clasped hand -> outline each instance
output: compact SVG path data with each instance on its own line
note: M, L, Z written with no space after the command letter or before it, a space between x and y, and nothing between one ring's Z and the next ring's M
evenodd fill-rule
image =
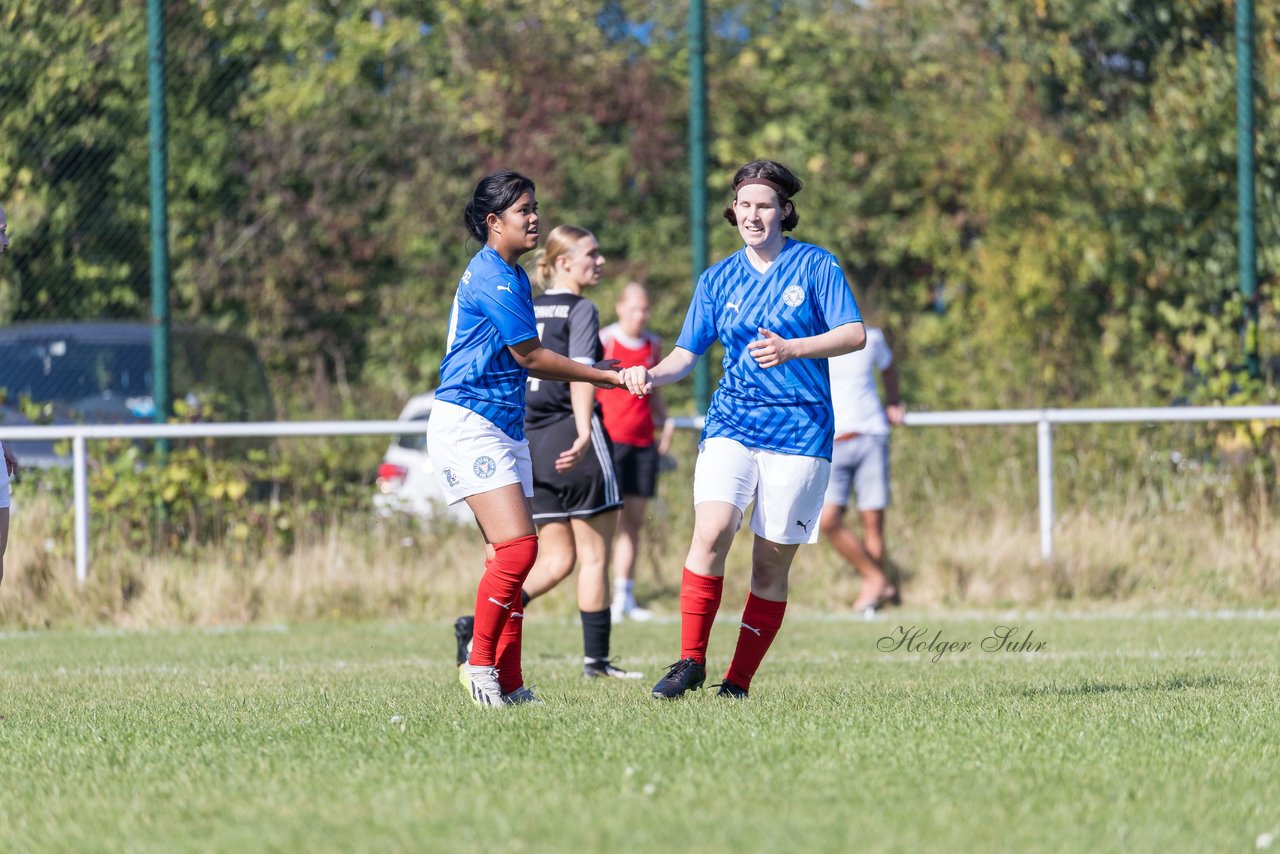
M597 388L607 389L614 388L626 388L637 396L643 397L652 391L652 387L647 370L642 367L636 367L619 370L615 367L621 362L615 358L595 363L593 368L611 373L609 380L592 382ZM641 371L642 378L637 383L628 379L628 372Z
M623 386L636 396L643 397L653 392L653 382L647 369L642 366L633 366L623 369L621 373Z

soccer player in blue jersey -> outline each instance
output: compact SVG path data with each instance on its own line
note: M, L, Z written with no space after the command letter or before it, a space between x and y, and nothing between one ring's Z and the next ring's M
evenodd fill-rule
M539 556L522 589L522 614L531 602L551 591L580 565L577 594L583 635L583 677L641 679L644 674L619 668L609 658L612 625L608 590L610 546L622 502L610 438L605 431L593 385L531 379L526 391L525 431L532 463L533 496L530 504L539 539ZM599 283L605 260L596 237L584 228L563 223L548 234L535 260L536 282L545 291L532 301L541 345L583 364L594 365L604 359L597 309L586 294ZM471 639L471 616L455 621L459 667L465 663L466 645ZM499 665L499 679L515 679ZM624 388L613 392L632 399Z
M517 173L503 170L482 178L464 212L465 227L482 245L461 277L450 315L448 341L428 430L428 442L436 474L449 504L465 501L474 514L486 544L485 570L478 587L474 617L474 632L468 664L458 672L476 704L495 707L538 700L523 683L520 666L522 585L537 556L537 538L527 498L532 496L532 468L524 427L526 378L589 382L606 389L622 385L620 373L576 362L540 345L529 278L516 259L537 246L539 221L533 181Z
M833 414L826 358L861 349L866 339L858 307L836 257L825 249L785 237L799 220L792 198L803 188L799 179L781 163L761 159L740 167L733 180L734 197L723 213L743 237L744 248L709 268L700 278L675 349L654 368L633 367L623 370L629 388L637 394L678 381L691 371L697 359L718 338L724 346L723 377L709 405L695 473L695 525L681 583L682 656L653 688L655 698L675 698L704 684L708 637L720 604L727 553L749 504L756 502L751 525L754 536L751 583L734 656L717 696L743 698L784 617L789 569L799 544L816 542L833 447Z

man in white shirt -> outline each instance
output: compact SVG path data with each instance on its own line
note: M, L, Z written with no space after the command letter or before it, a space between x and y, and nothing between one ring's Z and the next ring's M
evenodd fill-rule
M835 422L835 437L830 475L819 527L838 553L857 570L863 583L853 609L870 618L884 604L900 602L899 592L885 575L884 515L890 499L889 484L890 467L889 436L891 425L901 425L906 411L899 397L898 378L892 354L881 329L868 327L864 349L829 359L829 366ZM864 530L861 540L845 525L844 514L852 491L856 492L857 506ZM876 372L883 377L888 404L883 406L877 389Z

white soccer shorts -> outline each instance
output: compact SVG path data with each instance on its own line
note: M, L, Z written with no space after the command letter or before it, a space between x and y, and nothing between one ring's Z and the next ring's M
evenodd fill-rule
M448 504L454 505L473 495L481 494L512 484L521 484L527 499L533 496L532 464L527 440L513 440L487 419L473 411L448 402L436 400L432 404L427 436L427 448L435 474Z
M719 501L732 504L744 513L754 500L755 507L750 529L758 536L778 544L812 544L817 542L820 516L831 464L825 459L747 447L733 439L718 437L708 439L701 444L695 471L694 505L709 501Z

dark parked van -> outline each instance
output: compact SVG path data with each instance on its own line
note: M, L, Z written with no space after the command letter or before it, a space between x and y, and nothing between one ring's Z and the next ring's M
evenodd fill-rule
M116 424L154 421L151 327L144 323L114 322L63 322L0 327L0 427L33 424ZM273 420L274 408L261 362L252 343L243 337L193 326L173 325L170 335L172 399L183 402L187 420L231 422ZM53 451L52 443L12 442L11 447L25 466L66 465ZM28 398L27 413L19 403Z

